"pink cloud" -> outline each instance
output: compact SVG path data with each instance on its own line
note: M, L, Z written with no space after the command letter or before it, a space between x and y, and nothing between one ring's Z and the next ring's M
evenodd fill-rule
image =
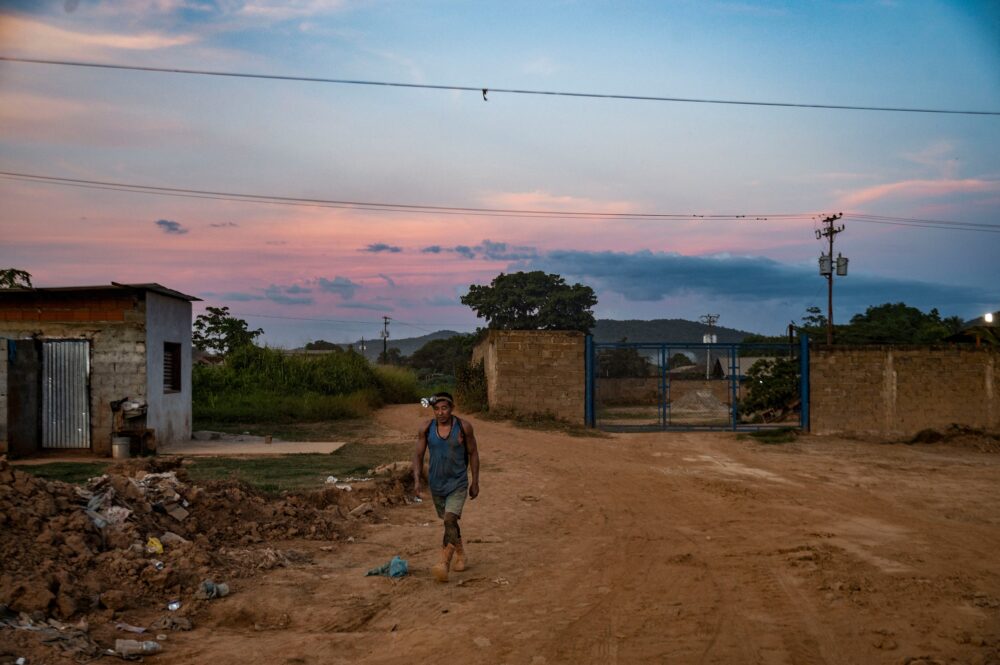
M53 26L38 20L7 14L0 14L0 39L8 51L47 57L86 57L110 49L149 51L191 44L197 39L192 35L168 35L151 31L134 34L106 32L87 32L73 31Z
M638 207L635 203L628 201L604 201L583 197L577 197L566 195L555 195L539 190L527 192L510 192L489 194L481 198L486 206L499 208L524 209L571 212L576 211L610 213L624 213L637 212Z
M842 196L838 202L839 207L850 208L864 205L884 198L895 197L907 199L919 199L966 193L993 192L1000 191L1000 181L976 179L949 180L909 180L873 186L848 193Z

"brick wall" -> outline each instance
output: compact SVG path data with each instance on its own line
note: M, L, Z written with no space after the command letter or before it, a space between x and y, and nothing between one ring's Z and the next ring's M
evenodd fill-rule
M810 357L810 429L817 434L866 434L897 437L911 436L924 428L944 428L953 423L979 428L1000 429L1000 354L996 350L968 348L927 348L865 347L856 348L814 349Z
M56 298L49 296L45 303L27 298L0 301L0 338L17 340L38 339L85 339L90 341L91 365L90 385L91 429L92 450L96 454L111 454L110 435L113 427L109 402L127 396L140 399L146 399L145 302L135 297L99 297L71 296ZM4 354L0 359L0 401L4 405L0 412L0 453L7 452L7 419L6 342L2 345Z
M474 362L483 361L487 379L489 408L494 409L509 409L525 414L549 414L573 424L584 424L585 394L585 336L578 332L550 331L493 331L475 348L473 358Z
M126 321L129 313L133 311L133 298L122 296L94 297L75 296L68 294L62 297L48 296L44 299L28 297L0 301L0 323L9 322L102 322Z

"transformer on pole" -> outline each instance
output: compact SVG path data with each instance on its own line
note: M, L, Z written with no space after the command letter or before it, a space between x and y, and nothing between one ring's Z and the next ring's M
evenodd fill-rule
M833 251L834 237L845 229L844 225L834 227L834 222L842 218L843 213L837 213L824 219L825 228L816 231L816 239L829 238L829 254L821 253L819 260L819 273L827 279L828 285L827 345L832 345L833 341L833 285L834 269L838 276L846 276L848 268L848 259L840 254L834 260Z

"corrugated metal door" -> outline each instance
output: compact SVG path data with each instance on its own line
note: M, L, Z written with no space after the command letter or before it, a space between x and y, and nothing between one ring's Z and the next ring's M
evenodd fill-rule
M91 447L89 400L89 385L90 365L89 342L85 340L49 341L42 343L42 448L70 449L87 448Z

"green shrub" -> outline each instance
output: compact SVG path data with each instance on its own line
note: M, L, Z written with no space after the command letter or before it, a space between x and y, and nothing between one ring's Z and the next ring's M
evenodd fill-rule
M402 367L387 365L380 365L375 367L375 372L379 387L380 396L385 403L395 404L416 402L418 398L418 383L416 374L413 370Z
M264 390L241 392L230 391L207 395L193 402L193 416L195 421L218 423L244 423L261 422L284 423L299 421L313 421L360 418L370 414L381 403L377 391L369 389L343 395L325 395L311 392L292 395Z
M475 364L471 363L459 367L456 376L456 397L459 407L466 412L487 411L488 405L487 384L483 361Z
M204 422L274 422L313 421L363 417L385 402L415 401L416 397L416 380L411 373L395 368L373 368L363 356L350 351L316 355L288 355L274 349L249 346L235 350L227 355L225 364L214 366L196 366L193 370L193 407L195 419Z

